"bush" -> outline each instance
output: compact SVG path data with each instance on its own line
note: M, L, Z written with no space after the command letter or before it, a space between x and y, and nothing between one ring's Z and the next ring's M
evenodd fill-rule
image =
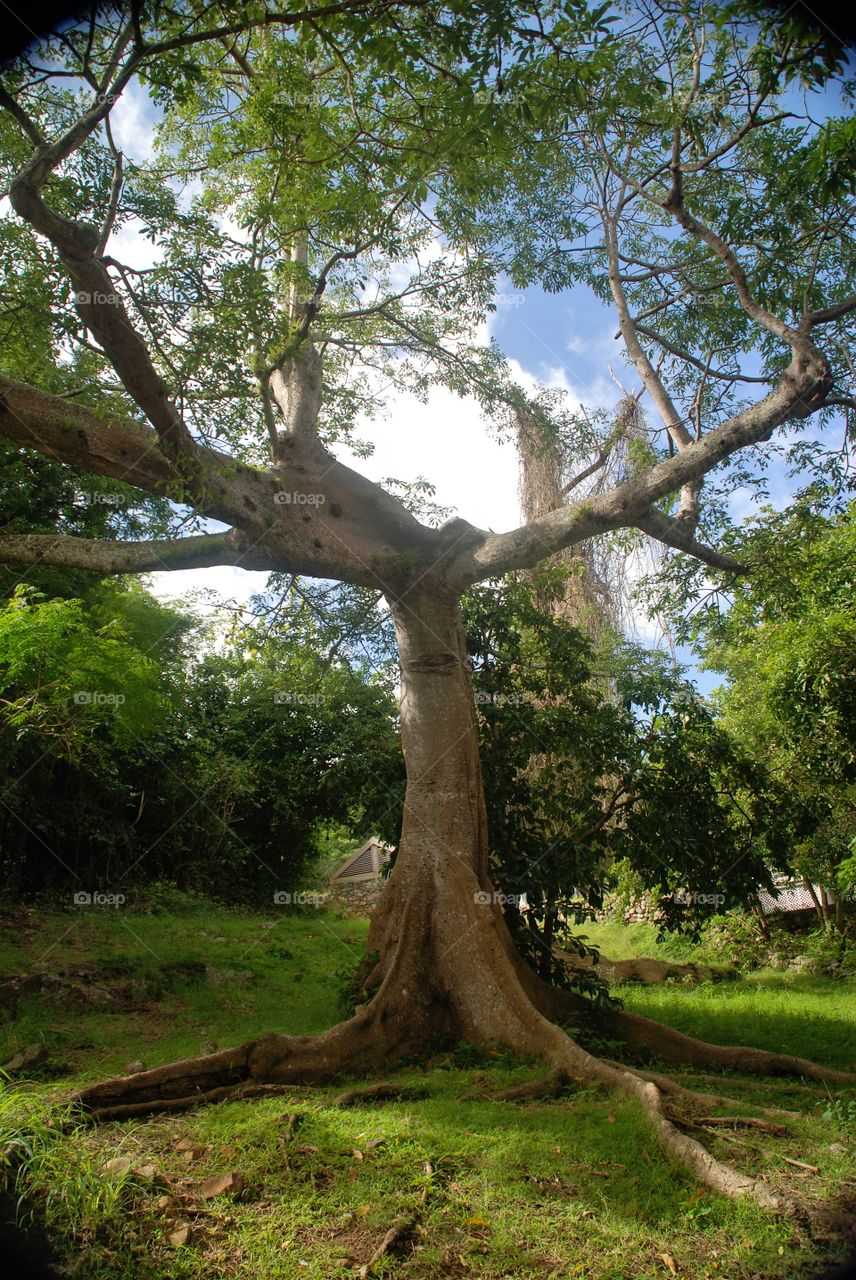
M767 921L766 933L757 918L746 912L732 911L712 918L703 928L695 953L695 959L710 963L729 962L744 971L766 968L782 969L797 968L805 972L845 977L856 975L856 947L853 942L820 927L808 933L793 933L774 921ZM664 946L669 949L669 939Z

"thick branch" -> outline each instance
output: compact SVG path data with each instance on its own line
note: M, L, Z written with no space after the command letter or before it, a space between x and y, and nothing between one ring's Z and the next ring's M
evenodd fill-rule
M450 572L461 585L496 576L512 570L532 567L543 559L575 543L616 528L634 526L650 517L653 503L697 480L740 449L767 440L776 428L789 420L806 418L824 406L832 381L827 361L813 345L795 335L795 357L776 388L769 395L666 460L604 494L560 509L507 533L486 535L482 542L458 556Z
M93 411L0 375L0 435L59 460L195 507L198 512L241 530L266 551L261 567L325 578L338 578L384 590L409 572L423 573L454 549L465 546L465 536L484 537L461 521L438 531L423 527L397 498L319 448L301 449L295 440L287 450L288 456L274 471L261 471L209 449L198 449L200 481L190 486L180 473L179 465L165 455L154 432L140 424L102 419Z
M632 318L620 280L614 232L614 228L608 228L610 266L609 277L611 289L618 314L622 339L642 381L678 449L690 444L692 438L665 387L638 339L637 327Z
M178 471L160 449L157 436L153 431L136 423L105 419L88 409L57 396L46 393L0 374L0 434L22 445L33 448L56 460L80 466L95 473L141 487L150 492L180 501L185 497Z
M82 569L104 574L134 573L231 565L247 568L267 570L273 568L271 558L256 548L235 530L226 533L162 540L126 542L58 535L0 535L0 564L45 564Z

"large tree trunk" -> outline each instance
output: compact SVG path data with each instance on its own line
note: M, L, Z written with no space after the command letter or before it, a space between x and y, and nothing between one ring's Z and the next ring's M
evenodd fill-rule
M588 1001L551 988L527 966L513 944L487 874L487 834L470 666L456 595L436 587L393 601L401 664L401 730L407 770L404 822L397 860L371 927L368 952L377 958L366 976L366 1001L349 1020L314 1038L268 1035L234 1049L98 1084L82 1091L78 1100L99 1119L112 1119L257 1093L291 1083L306 1083L388 1069L400 1058L458 1038L541 1057L559 1080L588 1078L635 1096L651 1120L662 1145L711 1186L731 1196L748 1195L775 1211L793 1211L794 1205L766 1184L720 1163L668 1118L665 1105L672 1094L705 1102L654 1073L626 1069L591 1056L550 1019L596 1024L605 1018L611 1034L685 1064L727 1066L764 1073L787 1071L833 1079L854 1078L798 1059L704 1044L629 1013L597 1013Z

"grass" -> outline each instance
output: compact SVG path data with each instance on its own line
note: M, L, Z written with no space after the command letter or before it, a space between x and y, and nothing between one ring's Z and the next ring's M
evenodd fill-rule
M9 973L45 968L86 973L116 995L112 1011L71 1011L28 999L7 1029L5 1053L44 1037L64 1075L8 1090L0 1103L0 1151L6 1151L29 1209L59 1242L74 1275L86 1280L353 1277L396 1221L416 1219L402 1250L379 1261L371 1275L406 1280L531 1280L652 1280L673 1275L689 1280L813 1277L837 1246L812 1243L798 1225L707 1193L659 1152L636 1104L595 1087L581 1087L560 1101L520 1104L489 1102L486 1093L542 1074L538 1065L464 1046L393 1074L396 1083L426 1091L422 1098L341 1108L333 1105L335 1089L299 1088L275 1098L207 1107L183 1115L62 1131L55 1123L62 1097L72 1085L119 1069L133 1057L152 1065L269 1029L312 1032L337 1020L337 973L353 967L365 942L366 924L322 914L265 916L213 908L181 915L33 914L17 920L0 953ZM856 985L776 972L714 987L624 988L627 1006L715 1040L739 1040L853 1065ZM747 1169L765 1170L784 1189L833 1204L854 1192L851 1090L831 1106L823 1089L803 1093L790 1082L769 1083L769 1096L730 1078L722 1087L749 1111L759 1098L801 1111L786 1138L715 1136L708 1141L717 1154ZM247 1183L237 1196L200 1197L202 1180L234 1169ZM187 1244L169 1243L178 1221L192 1227ZM129 1168L105 1174L107 1160L129 1156ZM184 1138L197 1146L190 1163L178 1144ZM814 1174L784 1161L785 1155L818 1168Z

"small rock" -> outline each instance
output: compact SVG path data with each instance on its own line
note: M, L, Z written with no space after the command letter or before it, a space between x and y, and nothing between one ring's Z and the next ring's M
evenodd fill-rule
M131 1169L132 1161L130 1157L121 1156L113 1158L106 1162L102 1169L102 1174L113 1175L120 1175L125 1173Z
M134 1075L143 1072L147 1069L145 1062L142 1060L134 1060L124 1064L123 1073L127 1076Z
M157 1171L155 1166L149 1163L138 1167L133 1171L143 1179L147 1181L154 1181L157 1176Z
M828 1145L829 1152L835 1155L843 1155L847 1154L847 1148L841 1143L836 1142Z

